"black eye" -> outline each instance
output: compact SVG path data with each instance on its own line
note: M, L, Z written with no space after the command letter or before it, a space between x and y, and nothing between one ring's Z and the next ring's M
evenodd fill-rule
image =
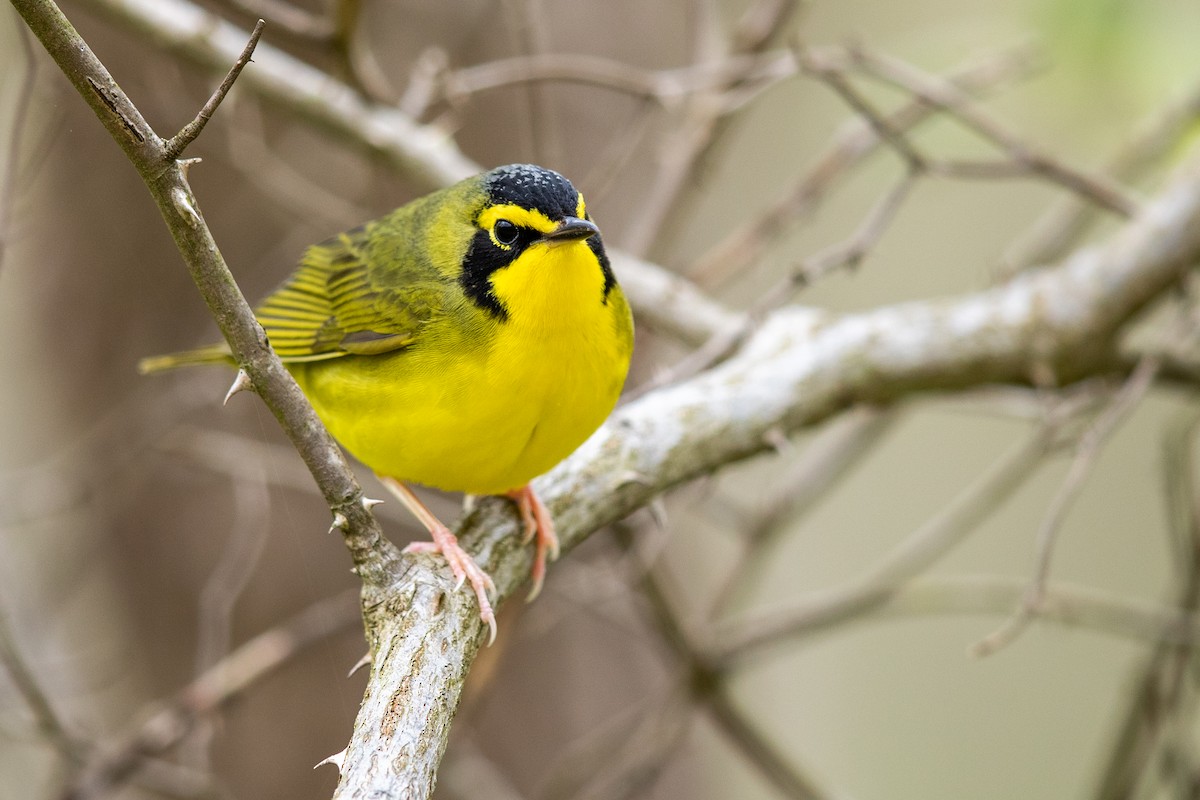
M496 241L502 245L509 246L515 244L519 237L520 232L518 227L514 224L506 220L500 220L495 223L493 233Z

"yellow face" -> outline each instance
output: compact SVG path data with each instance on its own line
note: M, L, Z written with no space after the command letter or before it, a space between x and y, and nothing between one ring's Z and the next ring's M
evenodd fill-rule
M470 299L501 323L516 319L539 328L559 324L570 324L584 306L604 306L615 283L597 227L588 219L585 199L562 177L548 171L527 174L517 170L498 185L490 185L489 201L474 219L475 236L462 264L460 281Z
M489 205L478 217L477 224L481 229L488 231L494 244L504 250L511 250L514 243L511 237L513 232L509 225L537 232L545 236L553 233L559 225L538 208L527 208L511 203ZM582 193L578 193L574 217L578 219L587 220L585 203ZM503 231L499 234L495 227L500 223Z

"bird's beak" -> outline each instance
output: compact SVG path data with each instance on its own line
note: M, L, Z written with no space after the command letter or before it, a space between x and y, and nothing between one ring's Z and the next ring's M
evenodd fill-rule
M542 240L552 244L583 240L600 233L599 228L591 221L575 217L568 216L563 218L556 228L548 233L542 235Z

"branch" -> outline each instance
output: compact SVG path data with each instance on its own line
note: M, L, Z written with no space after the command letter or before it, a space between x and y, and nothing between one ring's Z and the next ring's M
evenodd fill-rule
M288 110L292 115L352 145L380 155L388 165L424 189L437 189L482 171L482 167L466 157L449 137L434 127L421 125L396 108L370 102L352 87L264 42L255 50L255 67L240 78L239 87ZM222 69L237 59L249 34L187 0L78 0L95 11L136 32L181 57L211 69ZM689 317L695 310L700 316L699 324L707 326L724 313L686 281L654 264L609 251L630 301L636 311L662 323L660 327L693 342L705 341L712 332L695 333L697 322ZM661 305L664 294L674 295L674 300Z
M73 761L79 756L79 744L69 731L55 710L33 670L26 661L22 654L5 613L0 608L0 665L7 674L11 682L33 715L39 733L65 758Z
M1059 197L1022 237L1009 246L1001 258L997 274L1006 277L1029 267L1061 258L1101 216L1097 207L1075 195L1064 195ZM1151 119L1141 125L1130 140L1109 161L1103 172L1125 183L1131 183L1145 174L1175 149L1200 116L1200 85L1196 85L1184 96L1155 113Z
M1079 252L1057 267L1019 276L1002 286L954 299L907 303L845 316L792 307L772 313L739 353L715 369L625 405L577 452L536 483L557 523L564 549L572 548L593 531L632 512L669 487L769 449L773 431L792 431L825 419L851 403L888 400L919 391L959 389L993 383L1029 383L1033 375L1051 368L1060 380L1074 380L1105 369L1112 342L1124 324L1177 281L1200 254L1200 164L1194 162L1103 245ZM367 611L368 636L374 658L371 678L342 767L338 798L407 789L417 798L430 791L466 673L478 647L480 627L476 606L467 593L455 592L447 570L431 583L429 571L404 574L382 604ZM494 578L501 599L512 594L527 577L531 553L518 544L520 530L508 503L487 500L459 526L460 541ZM1029 471L1023 460L1012 481Z
M482 170L463 155L446 135L433 127L421 125L392 108L371 102L350 86L264 42L257 50L254 69L245 74L238 85L275 104L282 105L302 119L350 144L364 148L377 155L425 190L443 187ZM81 0L87 7L134 30L158 45L210 69L223 70L237 59L249 35L224 19L185 0Z
M363 502L363 494L339 447L327 433L301 391L267 343L266 336L234 280L202 216L186 179L187 162L179 162L169 153L166 143L157 135L52 0L12 0L15 8L125 153L144 180L194 280L231 349L234 358L277 419L304 460L337 520L344 520L343 534L358 571L368 586L386 585L400 553L386 538Z
M312 645L358 623L356 592L350 591L316 602L283 623L259 634L233 650L177 692L169 702L140 717L146 721L98 752L65 793L64 800L92 798L132 777L148 758L166 752L179 743L202 717L213 713L239 695L249 686L271 674Z
M198 137L249 61L261 37L265 24L264 20L259 18L244 49L218 88L198 113L196 117L173 137L165 143L165 156L172 159L177 157Z
M974 645L971 651L974 656L987 656L1008 645L1026 628L1040 612L1045 601L1046 586L1049 581L1051 560L1058 533L1072 505L1077 501L1106 441L1149 390L1161 366L1161 362L1154 356L1148 355L1136 366L1122 387L1112 397L1104 410L1079 439L1070 468L1049 506L1036 535L1036 564L1033 578L1016 613L997 630Z
M1190 729L1188 717L1194 714L1194 704L1187 699L1195 679L1195 638L1183 643L1165 635L1160 638L1143 666L1136 682L1130 683L1129 702L1108 748L1108 757L1101 760L1102 773L1094 795L1099 800L1115 800L1134 796L1150 774L1166 767L1172 728ZM1163 438L1163 471L1175 556L1172 561L1179 573L1176 595L1177 613L1184 617L1194 617L1200 602L1200 509L1196 501L1196 434L1200 421L1200 415L1194 405L1183 410L1168 427Z
M746 594L767 557L779 539L823 499L854 469L892 427L898 416L896 409L860 408L845 413L818 432L793 464L785 468L784 475L772 489L766 499L758 503L752 512L747 513L743 549L734 559L713 600L710 617L721 613Z
M1119 329L1172 284L1200 252L1200 169L1195 166L1141 210L1103 246L1079 252L1056 268L1019 277L1001 287L951 300L909 303L846 316L790 307L770 314L741 351L718 368L625 406L569 460L539 482L539 490L555 515L565 547L575 545L599 526L624 516L667 488L768 448L774 431L791 431L827 418L851 403L887 401L913 392L964 388L993 382L1030 382L1032 375L1052 368L1061 380L1073 380L1103 367ZM340 797L373 794L427 796L432 787L464 679L480 642L476 604L466 593L452 591L452 578L432 557L422 557L420 569L393 560L368 580L376 586L364 613L373 660L369 684L348 750L340 760ZM494 576L502 597L513 593L526 578L531 553L519 545L518 524L507 502L488 501L460 527L463 543ZM215 308L237 356L266 395L278 363L256 338L260 334L218 256L216 265L196 264L194 274ZM208 246L216 257L179 165L157 163L161 176L147 181L183 250L191 255ZM118 139L146 126L139 116L123 116L125 99L104 72L105 82L76 85L104 101L92 105ZM344 463L309 463L320 478L340 479ZM55 40L45 42L70 67L72 62ZM48 5L17 0L18 8L43 9ZM155 8L176 7L180 0L162 0ZM356 501L362 496L355 491L336 498ZM72 30L67 51L80 45ZM296 438L320 435L302 428ZM162 147L156 136L146 148Z
M795 73L794 61L783 51L761 55L737 55L718 61L699 63L676 69L653 70L636 67L625 62L599 56L575 53L541 53L534 55L508 57L450 71L445 74L445 94L452 101L459 101L469 95L515 84L544 81L575 83L608 89L655 102L669 110L675 110L689 95L703 91L717 91L730 84L746 81L765 84L781 80Z
M690 281L653 264L620 251L613 251L610 256L625 295L635 310L639 325L645 323L688 344L701 344L715 336L735 333L744 327L746 320L743 314L729 310L710 298Z
M936 107L1006 152L1012 161L1055 182L1113 213L1127 217L1136 212L1138 201L1116 182L1102 175L1088 173L1073 167L1026 142L980 108L971 97L949 82L924 72L900 60L862 48L852 48L849 54L854 63L872 77L895 86Z
M882 142L873 127L859 117L848 122L791 187L753 220L736 226L693 265L688 272L697 280L708 285L719 283L749 267L797 221L812 213L830 191L838 178L843 178L881 146ZM1008 83L1031 74L1037 68L1037 60L1028 45L1005 49L951 71L945 78L964 91L974 94L995 90ZM884 117L885 126L897 135L905 135L933 116L938 109L918 99L912 99Z
M1062 626L1102 633L1137 642L1153 642L1166 651L1175 651L1182 645L1194 646L1200 639L1200 619L1192 609L1181 609L1118 596L1079 585L1055 582L1047 585L1039 620ZM877 619L910 619L915 616L950 615L1002 615L1010 613L1014 604L1019 603L1027 589L1027 579L1019 577L975 576L923 578L909 582L878 610Z

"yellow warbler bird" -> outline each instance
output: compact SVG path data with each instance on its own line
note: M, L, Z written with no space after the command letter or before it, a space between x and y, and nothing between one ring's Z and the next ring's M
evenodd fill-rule
M493 584L448 530L400 481L475 494L504 494L515 499L526 526L526 541L536 536L532 597L541 589L547 556L556 557L558 545L550 515L528 482L559 463L595 431L614 407L627 373L633 345L633 319L581 194L559 173L533 165L519 164L497 168L406 204L386 216L309 248L294 273L255 310L272 344L335 439L383 480L431 533L432 541L411 544L406 550L441 552L461 585L470 581L493 639L496 623L487 592ZM226 344L142 360L139 368L146 373L183 365L232 361Z

